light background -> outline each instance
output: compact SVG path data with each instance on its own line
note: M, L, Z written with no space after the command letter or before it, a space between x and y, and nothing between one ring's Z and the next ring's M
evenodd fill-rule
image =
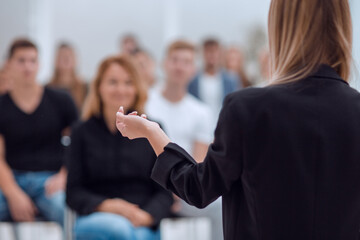
M101 59L118 52L118 43L121 36L126 33L133 33L139 38L140 42L155 58L160 63L166 46L171 40L180 37L199 43L207 36L216 36L225 44L235 44L242 47L244 51L253 53L259 50L259 43L265 42L265 37L260 37L266 33L267 17L270 0L113 0L0 0L0 60L4 61L9 44L17 36L28 36L36 42L40 48L41 70L38 77L41 82L45 82L51 77L55 48L60 41L68 41L74 45L78 54L79 72L87 80L91 80ZM350 0L353 19L354 35L354 53L355 65L360 62L360 0ZM358 81L352 81L355 86L360 87ZM354 74L355 78L359 79L359 74ZM260 42L254 45L254 41Z

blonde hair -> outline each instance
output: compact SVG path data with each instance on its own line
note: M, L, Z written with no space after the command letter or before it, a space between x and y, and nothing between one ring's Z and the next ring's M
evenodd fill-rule
M147 99L147 93L146 88L136 68L129 58L122 56L116 56L107 58L99 65L98 71L95 78L91 84L89 93L85 101L81 119L86 120L94 116L101 116L103 109L103 104L101 98L99 89L104 75L108 68L113 64L117 64L121 66L130 76L131 81L133 82L137 93L136 97L135 102L129 109L134 110L140 114L144 113L144 106Z
M65 86L69 88L70 93L74 100L79 110L82 106L87 92L86 85L79 77L77 74L75 66L74 67L71 71L72 83L71 81L70 86ZM61 72L58 66L59 64L59 58L60 54L59 54L61 50L66 49L70 51L72 57L75 64L76 66L76 59L74 50L69 44L63 43L58 46L56 59L55 62L55 67L53 75L49 83L48 82L48 86L55 87L64 87L61 82L60 76Z
M195 53L196 49L196 47L191 43L185 40L177 40L173 42L172 42L167 49L167 55L169 55L173 52L177 50L188 50Z
M345 80L349 78L352 59L351 53L352 49L352 29L350 11L348 0L272 0L269 13L268 25L270 49L272 80L272 84L286 83L300 80L307 77L317 70L321 64L326 64L334 68L339 75Z

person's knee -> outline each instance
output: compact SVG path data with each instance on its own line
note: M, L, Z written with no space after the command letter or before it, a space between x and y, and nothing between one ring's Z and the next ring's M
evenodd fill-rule
M49 197L46 196L44 199L37 201L37 204L40 209L42 215L46 218L51 221L54 221L58 223L59 223L62 227L64 223L64 219L65 199L65 193L63 192L59 192Z
M86 235L90 239L96 240L101 239L106 235L106 239L113 240L133 240L135 235L134 234L134 229L130 222L126 219L121 216L113 214L99 213L95 213L85 217L81 217L77 222L75 228L75 235L77 240L84 239Z
M141 228L136 228L135 232L136 240L160 240L160 230L154 231L149 228L145 227L139 227Z

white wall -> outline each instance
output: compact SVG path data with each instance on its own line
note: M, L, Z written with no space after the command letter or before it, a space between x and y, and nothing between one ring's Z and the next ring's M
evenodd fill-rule
M236 43L248 49L248 42L253 40L253 33L258 30L266 32L267 17L270 0L127 0L0 0L0 56L3 61L9 44L14 37L27 35L33 38L39 45L41 56L42 67L39 77L44 82L51 76L55 47L59 41L65 40L74 44L78 53L80 74L88 80L92 78L99 62L106 56L118 52L118 42L121 35L130 32L135 33L144 47L160 62L167 43L177 37L183 37L198 43L207 36L218 36L226 44ZM354 27L354 58L358 71L354 72L360 72L360 0L350 0ZM352 84L360 89L360 83L353 80ZM356 79L360 79L360 74L354 75Z
M4 53L12 39L19 34L26 34L32 37L39 45L41 53L42 70L39 77L43 82L51 76L55 45L62 40L69 41L75 45L79 56L79 72L87 79L91 79L100 60L108 55L117 53L119 37L125 33L132 32L136 34L144 46L157 60L161 60L166 44L175 38L184 37L195 42L200 42L205 36L218 36L226 43L237 43L246 46L248 33L259 25L265 32L268 7L270 0L171 0L40 0L0 0L0 27L1 45L0 52Z
M0 0L0 65L4 60L5 56L6 58L8 45L12 40L14 38L20 36L27 36L30 30L29 21L28 23L29 17L29 2L22 0Z

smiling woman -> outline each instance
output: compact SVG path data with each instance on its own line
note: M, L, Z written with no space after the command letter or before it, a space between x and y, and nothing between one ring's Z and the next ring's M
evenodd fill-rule
M124 105L126 111L130 109L138 111L140 113L144 113L144 106L147 96L146 88L139 75L136 69L129 59L122 57L110 57L103 61L99 67L96 77L92 83L89 95L86 100L82 115L82 119L86 120L93 116L99 116L103 110L105 105L114 107L114 104L123 98L125 100ZM101 91L109 91L110 95L106 96L107 94L101 94ZM117 104L115 109L119 108ZM105 101L110 104L105 104Z
M168 216L172 202L172 196L150 179L151 169L157 157L146 139L131 141L120 134L116 129L114 116L119 105L123 105L126 112L136 111L142 114L146 98L146 90L133 64L126 57L111 57L104 60L101 64L85 103L83 115L83 122L73 129L72 142L68 167L67 204L81 216L76 220L75 231L77 239L93 239L155 240L159 238L158 227L161 219Z

